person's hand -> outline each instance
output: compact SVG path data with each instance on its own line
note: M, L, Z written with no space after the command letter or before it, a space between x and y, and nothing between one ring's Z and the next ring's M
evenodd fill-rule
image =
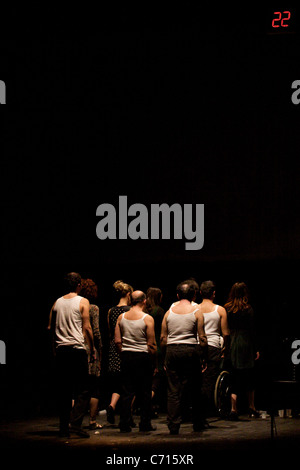
M221 358L222 358L224 359L227 355L228 349L227 347L223 347L221 350Z
M94 346L92 353L90 355L89 361L90 363L94 363L96 359L96 350Z

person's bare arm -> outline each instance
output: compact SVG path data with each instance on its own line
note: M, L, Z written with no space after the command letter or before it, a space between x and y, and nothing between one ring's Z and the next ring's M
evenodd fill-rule
M200 351L202 363L202 372L204 372L205 371L207 367L207 363L208 347L207 339L204 328L204 318L203 313L198 310L196 314L197 322L197 329L199 341Z
M153 318L149 315L147 315L144 320L146 324L147 330L146 328L147 340L148 352L151 354L155 354L157 350L157 348L155 336L155 323Z
M84 298L82 298L80 302L80 308L82 319L82 332L85 339L91 352L94 351L93 331L90 322L90 316L89 314L90 304L88 300Z
M52 320L54 315L53 314L54 308L56 304L56 301L55 301L50 311L48 324L47 329L50 330L54 327L53 326Z
M122 318L122 313L118 318L116 323L115 330L115 336L114 334L115 342L116 346L120 354L122 350L122 338L120 326L120 322Z
M56 313L55 308L56 302L55 302L52 307L50 311L48 324L47 328L49 333L50 341L50 346L53 354L55 357L55 331Z
M200 346L204 349L207 348L207 339L204 328L204 317L202 312L198 311L196 314L197 320L197 329Z
M219 306L218 308L218 312L220 316L221 320L221 332L224 340L224 344L222 350L222 357L227 354L227 353L229 349L230 337L230 333L228 325L227 317L227 313L224 307Z
M166 347L167 343L168 332L167 327L167 320L169 313L169 309L164 316L161 327L160 343L162 351Z

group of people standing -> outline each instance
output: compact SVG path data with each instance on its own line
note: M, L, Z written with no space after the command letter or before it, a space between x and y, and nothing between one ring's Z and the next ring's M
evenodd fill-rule
M249 396L249 411L251 416L258 417L254 404L254 362L259 356L256 344L254 326L254 313L249 301L248 289L245 283L234 283L224 307L215 304L215 284L211 281L205 281L200 286L192 278L178 284L176 291L177 298L165 313L161 306L162 294L160 288L149 288L146 293L136 290L123 281L116 281L113 286L118 298L116 305L108 311L109 346L108 355L108 368L110 387L110 401L106 409L108 422L114 423L117 404L120 410L119 428L122 433L130 432L135 425L132 414L133 404L137 402L140 409L139 430L147 432L157 429L151 423L153 398L160 393L166 380L167 398L167 423L170 434L178 434L183 416L184 404L189 403L192 408L193 430L197 432L205 429L207 412L213 409L213 392L223 357L230 357L232 377L231 410L229 419L238 419L237 398L245 386ZM99 327L99 307L94 303L97 296L97 285L91 280L83 280L78 273L69 273L66 278L66 294L55 301L51 310L48 328L53 332L58 378L58 398L61 436L66 436L73 432L82 437L90 437L82 428L82 421L89 405L90 415L90 429L101 427L96 420L98 409L102 343ZM200 304L196 302L198 293L202 300Z

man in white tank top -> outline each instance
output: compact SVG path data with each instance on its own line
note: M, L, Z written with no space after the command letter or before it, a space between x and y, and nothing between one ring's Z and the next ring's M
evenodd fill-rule
M205 407L207 416L210 414L215 412L214 401L214 391L217 378L220 372L220 367L222 359L227 353L229 348L229 331L227 319L227 312L224 308L214 303L215 295L215 284L211 281L203 281L200 287L200 294L202 298L202 302L198 306L204 317L204 327L207 338L208 347L207 366L203 374L202 392L205 402Z
M84 431L81 426L89 402L88 377L88 358L85 343L85 338L91 351L94 350L92 329L90 324L89 313L89 301L78 295L81 287L81 276L77 273L69 273L65 279L67 294L56 300L51 310L50 315L48 328L54 333L55 351L59 394L58 399L60 426L60 437L69 437L70 431L75 433L80 437L89 437L89 434ZM76 393L74 406L71 411L72 399L74 391Z
M131 405L134 395L140 402L141 411L139 428L141 432L152 431L156 429L151 423L151 395L152 379L154 364L154 356L156 352L156 347L154 323L154 318L144 312L146 301L146 295L141 291L134 291L131 296L131 309L121 314L118 318L115 330L115 342L121 355L121 377L122 385L120 419L120 432L131 432Z
M195 295L195 287L188 283L184 282L177 285L177 296L179 301L170 308L166 313L162 322L161 337L161 344L162 348L166 347L165 366L168 383L167 418L168 427L171 434L178 434L182 420L181 412L183 407L184 393L188 387L190 387L193 412L193 427L194 431L201 431L204 427L204 420L201 399L200 400L202 370L201 363L201 351L206 350L206 338L203 326L203 316L199 311L198 306L192 305Z

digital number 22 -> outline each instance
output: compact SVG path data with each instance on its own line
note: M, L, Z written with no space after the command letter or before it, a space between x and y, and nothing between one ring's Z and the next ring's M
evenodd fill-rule
M278 15L278 17L275 17L272 21L272 26L273 28L284 27L288 27L289 25L284 22L286 22L290 19L291 15L291 12L289 11L286 11L282 12L274 12L274 15ZM284 15L286 16L283 16ZM278 24L279 23L281 24Z

